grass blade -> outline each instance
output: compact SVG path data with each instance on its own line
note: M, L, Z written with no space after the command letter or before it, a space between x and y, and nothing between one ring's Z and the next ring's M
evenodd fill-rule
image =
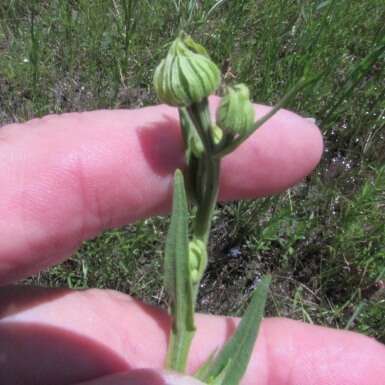
M335 114L337 110L342 104L345 98L349 96L370 71L372 67L385 51L385 36L381 41L379 45L375 48L363 59L357 64L353 67L345 82L341 87L341 91L335 96L334 102L327 112L324 122L328 122L333 121Z

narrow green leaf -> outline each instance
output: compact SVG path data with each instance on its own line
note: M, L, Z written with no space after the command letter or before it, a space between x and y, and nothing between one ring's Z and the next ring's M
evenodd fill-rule
M174 180L173 206L170 226L166 242L164 268L164 272L165 286L169 296L170 302L170 310L172 318L172 327L169 348L166 365L170 369L183 372L186 364L188 351L195 329L193 315L194 317L194 297L189 268L188 249L188 208L183 176L180 170L177 169Z
M200 366L198 370L194 373L194 377L195 377L198 379L204 379L210 376L210 372L212 367L214 363L215 357L217 352L215 349L210 355L206 361Z
M251 301L235 333L232 337L223 347L213 360L211 356L208 362L204 364L195 375L199 379L205 383L219 385L238 385L246 370L252 353L264 312L271 276L266 276L261 281L253 293Z

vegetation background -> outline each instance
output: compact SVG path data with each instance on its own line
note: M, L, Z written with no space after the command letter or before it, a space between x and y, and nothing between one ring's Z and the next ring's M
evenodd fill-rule
M165 54L168 44L182 27L205 45L226 74L226 82L244 82L250 86L254 100L273 105L300 77L305 66L322 75L321 81L297 95L287 108L316 119L325 136L326 145L323 161L315 172L299 185L280 195L259 200L228 203L218 207L210 243L211 255L210 266L202 283L199 305L199 311L227 314L240 314L253 288L264 273L271 272L274 278L268 309L270 315L284 316L334 327L357 330L385 342L385 156L385 0L199 0L28 0L2 0L0 4L0 124L28 119L46 114L102 108L131 108L157 103L151 84L154 68ZM84 245L71 259L28 280L38 285L80 288L93 287L118 289L156 304L164 305L161 268L163 247L168 220L164 218L152 218L136 224L109 231Z

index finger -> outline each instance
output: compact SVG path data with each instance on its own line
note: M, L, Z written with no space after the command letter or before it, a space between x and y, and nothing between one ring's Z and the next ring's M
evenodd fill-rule
M0 183L1 189L0 212L0 283L6 283L34 273L69 256L83 240L91 238L103 230L167 211L170 203L172 178L175 168L183 166L183 152L176 110L162 105L135 110L99 111L48 116L25 123L6 126L0 129ZM319 161L322 150L322 140L318 129L313 123L289 111L281 110L233 153L224 159L221 174L221 199L251 198L279 192L296 183L311 171ZM268 111L268 107L256 105L257 117ZM218 99L212 99L212 106L217 105Z

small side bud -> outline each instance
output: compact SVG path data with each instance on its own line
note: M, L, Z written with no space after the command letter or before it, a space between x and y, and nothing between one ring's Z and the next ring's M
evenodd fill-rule
M229 134L243 136L247 135L253 128L255 121L255 110L250 100L249 91L246 85L242 84L238 84L233 87L227 87L225 96L222 99L219 107L217 111L216 122L219 127L223 130L225 134Z
M191 138L190 144L192 153L198 158L201 157L204 151L204 147L202 142L199 137L193 136Z
M159 99L163 102L173 106L187 106L200 101L214 92L219 86L221 78L219 69L209 57L204 47L193 41L192 37L181 34L172 44L165 59L163 59L156 69L154 75L154 86Z
M206 249L205 245L201 240L197 239L193 239L193 240L189 242L189 263L190 273L191 279L193 283L197 283L201 277L205 268L205 264L207 259L206 254Z
M220 127L216 126L218 125L213 124L211 127L211 131L213 140L215 144L217 144L222 140L223 136L223 132Z

